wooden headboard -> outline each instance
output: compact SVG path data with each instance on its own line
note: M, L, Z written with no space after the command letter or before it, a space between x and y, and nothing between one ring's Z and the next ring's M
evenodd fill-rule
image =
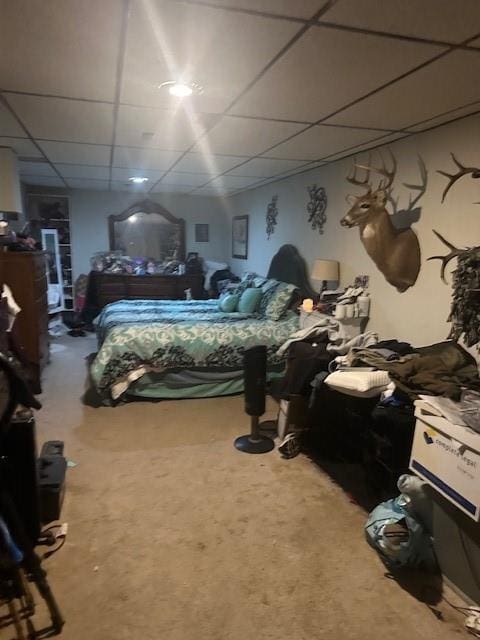
M297 287L302 298L317 298L319 294L314 291L310 284L308 273L305 261L295 246L290 244L284 244L273 257L268 272L267 277L272 278L295 285Z

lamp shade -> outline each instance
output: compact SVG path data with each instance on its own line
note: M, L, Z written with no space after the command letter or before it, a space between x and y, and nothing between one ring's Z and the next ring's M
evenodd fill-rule
M312 272L311 271L311 276L312 280L325 281L339 281L339 261L318 259L314 261Z
M22 210L22 205L19 176L18 172L16 155L12 149L7 147L0 147L0 211L8 216L8 219L17 219Z

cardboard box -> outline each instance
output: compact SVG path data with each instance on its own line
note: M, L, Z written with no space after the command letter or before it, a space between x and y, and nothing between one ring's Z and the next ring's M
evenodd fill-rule
M432 486L459 509L477 522L480 518L480 434L467 427L456 425L441 417L431 415L424 409L416 406L415 415L417 419L415 429L410 462L410 469Z

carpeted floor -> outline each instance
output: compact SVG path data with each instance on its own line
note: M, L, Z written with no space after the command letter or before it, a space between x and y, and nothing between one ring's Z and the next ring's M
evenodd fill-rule
M363 539L365 515L329 477L303 455L285 462L276 451L258 457L239 453L232 447L233 438L249 429L241 397L128 404L114 408L89 408L79 402L85 385L85 356L96 348L93 338L64 338L57 341L50 365L46 368L42 410L37 415L39 442L55 438L65 439L67 456L78 465L68 471L68 490L63 515L70 528L65 548L44 563L67 622L62 635L66 640L339 640L371 638L443 640L463 633L460 616L443 604L437 605L445 620L441 621L425 605L384 574L384 567ZM0 637L10 638L14 633L3 630Z

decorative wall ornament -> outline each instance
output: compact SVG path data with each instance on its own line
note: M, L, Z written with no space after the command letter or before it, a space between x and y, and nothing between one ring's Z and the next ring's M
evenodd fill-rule
M454 162L457 166L457 172L453 174L448 173L442 170L438 170L437 172L444 176L448 178L449 181L443 192L442 197L442 203L443 203L448 192L455 183L464 176L468 175L470 174L473 179L480 179L480 168L476 167L467 167L463 165L457 159L453 153L450 153L451 156ZM480 204L478 202L474 204Z
M420 156L418 160L421 178L421 185L404 184L408 189L418 192L415 198L410 195L408 207L398 211L398 199L393 198L392 189L397 167L396 159L390 151L392 167L388 169L381 155L382 167L354 164L352 173L346 180L352 184L364 187L367 191L363 195L348 196L347 200L353 205L339 223L343 226L350 228L355 226L359 227L361 241L368 254L389 283L402 293L415 284L420 270L421 262L420 246L416 233L410 228L397 228L392 222L393 217L411 222L419 219L421 209L414 207L426 191L428 173ZM383 177L375 189L370 178L372 172L379 174ZM357 177L358 168L366 173L363 179ZM393 207L393 216L386 210L387 204Z
M476 345L480 351L480 324L478 320L480 313L480 246L459 249L434 230L435 234L450 251L446 256L432 256L427 260L442 260L440 275L442 280L446 285L445 268L452 259L457 258L457 266L453 273L453 296L450 313L447 321L452 323L451 329L448 338L457 341L463 336L466 346L470 347Z
M278 195L274 195L271 200L267 207L266 220L266 229L267 239L269 240L272 234L274 233L277 222L278 211L277 207Z
M307 205L307 211L309 214L308 221L311 225L312 229L317 229L321 235L324 233L324 228L327 218L326 213L327 201L327 197L325 189L314 184L313 186L307 188L310 197L310 201Z

